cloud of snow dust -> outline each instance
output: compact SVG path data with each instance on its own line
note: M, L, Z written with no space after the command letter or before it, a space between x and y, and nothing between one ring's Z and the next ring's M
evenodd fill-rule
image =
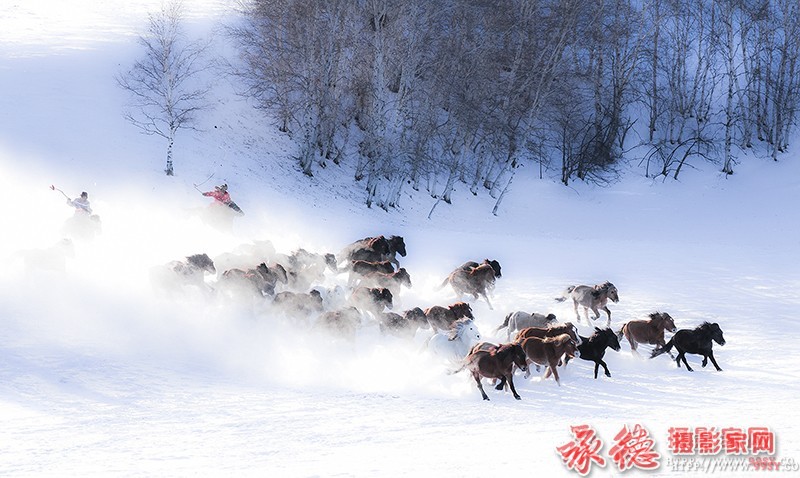
M245 284L223 285L222 272L232 268L253 268L262 261L287 263L289 254L301 247L313 253L338 252L346 243L325 244L325 239L308 233L316 227L296 218L280 217L281 229L258 223L265 216L254 209L230 230L220 230L207 222L211 201L190 190L177 192L166 183L150 185L155 194L142 197L143 185L130 184L115 190L97 190L65 176L53 191L40 175L26 176L0 161L6 196L15 200L2 205L5 231L0 249L6 267L1 280L0 305L8 312L2 319L17 345L66 348L78 355L98 355L180 373L189 372L299 388L328 388L347 392L463 395L471 390L466 374L451 376L444 373L451 366L425 351L425 340L433 333L421 328L414 337L400 338L382 333L371 317L362 317L362 326L348 339L316 326L316 314L301 317L273 306L270 299L257 295ZM317 278L277 286L276 293L291 289L302 294L313 288L322 291L325 311L346 307L347 276L325 268ZM394 311L446 302L435 289L442 278L419 275L411 278L415 286L396 297ZM202 252L218 262L217 274L206 273L200 286L185 285L165 265ZM76 230L69 227L76 220L74 208L67 204L67 197L74 198L87 189L94 214L99 217L98 229ZM344 230L325 236L334 239L354 234L353 241L362 236Z

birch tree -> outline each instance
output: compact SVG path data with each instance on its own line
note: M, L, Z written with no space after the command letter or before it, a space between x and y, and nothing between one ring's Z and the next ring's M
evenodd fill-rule
M165 173L169 176L174 175L173 150L176 134L180 129L195 129L197 114L209 106L204 102L211 86L201 84L200 74L207 68L203 62L207 43L188 40L183 29L182 7L180 2L172 2L162 6L160 12L149 14L149 24L147 33L139 37L139 43L144 49L144 56L127 72L117 76L118 85L129 92L132 98L128 110L123 114L127 120L147 134L159 136L167 140Z

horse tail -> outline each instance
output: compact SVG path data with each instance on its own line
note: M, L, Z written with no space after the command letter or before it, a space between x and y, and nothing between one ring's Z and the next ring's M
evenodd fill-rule
M618 339L619 340L623 339L625 328L627 325L628 324L624 324L616 334Z
M555 298L555 301L560 302L564 302L569 294L574 290L576 286L572 285L567 288L562 294L562 296L558 297Z
M510 319L514 312L510 312L505 318L504 322L494 330L495 333L499 332L502 328L507 327L508 327Z
M468 357L462 360L462 364L459 368L452 370L450 370L446 373L449 375L453 375L458 373L464 370L469 364L468 355Z
M671 339L662 347L654 349L652 353L650 358L653 358L662 354L665 353L669 352L672 348L674 344L672 339Z
M450 280L450 276L448 276L440 285L435 288L437 291L442 289L448 284Z

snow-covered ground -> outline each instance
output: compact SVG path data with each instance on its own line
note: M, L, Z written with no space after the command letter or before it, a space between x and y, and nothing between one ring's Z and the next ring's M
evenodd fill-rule
M311 180L294 171L290 141L273 133L223 82L201 133L181 132L176 147L176 178L163 176L163 142L137 133L120 115L125 98L113 78L139 55L134 35L145 28L146 12L159 2L27 1L0 5L0 180L3 189L0 295L0 475L133 475L386 476L575 475L563 465L555 448L571 441L570 425L591 425L603 441L605 457L621 427L646 426L662 457L659 470L625 472L633 476L683 476L701 473L675 469L668 439L670 427L768 428L774 433L777 459L800 461L797 360L800 245L800 169L794 149L778 164L751 157L726 179L710 164L683 173L681 182L657 182L632 174L606 190L578 183L567 189L523 168L496 217L490 213L494 201L458 190L453 205L440 204L427 220L434 200L423 194L404 197L399 211L365 210L345 171L327 170ZM409 252L403 260L414 286L401 294L396 310L453 303L453 291L436 288L452 269L467 260L497 259L503 266L491 310L483 300L471 302L484 339L502 341L494 331L510 310L553 312L562 320L575 320L570 304L553 301L570 284L611 281L619 288L621 301L611 305L614 329L657 310L670 312L679 328L693 328L704 321L719 322L728 344L714 349L723 373L700 367L697 355L688 357L696 372L678 369L666 355L652 360L633 357L625 340L621 352L605 355L613 376L592 379L592 363L578 360L562 372L562 383L516 377L521 400L486 387L491 400L485 403L467 373L448 375L441 361L420 350L428 332L421 330L412 342L381 335L374 326L361 330L353 344L335 340L275 315L262 305L209 301L195 295L169 301L153 291L148 275L152 267L202 251L214 256L255 240L269 240L284 254L300 247L317 252L336 252L354 239L377 234L403 235ZM92 242L78 242L63 271L47 270L60 262L54 249L72 212L52 184L73 196L87 189L104 232ZM214 174L202 188L227 180L234 199L247 211L230 233L216 231L201 220L208 201L192 187ZM204 32L233 17L224 1L187 2L191 29ZM593 467L595 476L620 475L612 462ZM343 285L347 276L327 274L324 286ZM722 476L760 476L760 472L716 473Z

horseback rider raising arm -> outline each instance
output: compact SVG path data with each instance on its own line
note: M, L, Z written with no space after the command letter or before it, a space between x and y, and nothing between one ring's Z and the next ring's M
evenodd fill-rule
M231 202L230 196L227 191L227 184L223 184L220 186L215 186L215 189L213 191L203 192L202 195L212 197L218 202L225 205L229 205Z
M88 215L92 215L92 210L88 198L88 193L84 191L80 196L74 199L67 199L67 204L75 208L76 213L84 213Z

